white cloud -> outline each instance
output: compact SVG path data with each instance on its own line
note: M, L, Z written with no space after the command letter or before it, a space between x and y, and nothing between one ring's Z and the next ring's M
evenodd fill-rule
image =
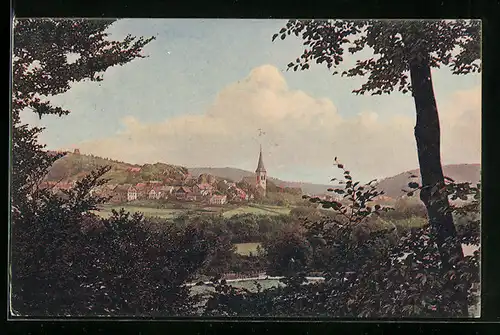
M321 171L315 181L328 182L330 176L337 171L331 170L333 157L337 156L360 178L368 178L388 176L417 166L416 146L413 136L414 117L400 115L381 120L374 111L363 111L353 118L341 118L332 100L313 97L302 91L290 90L280 71L271 65L263 65L251 71L247 78L229 85L219 92L212 104L203 114L173 117L158 123L143 123L136 117L130 116L122 120L125 130L110 137L79 144L81 151L137 163L154 162L159 161L188 166L231 166L249 169L255 168L259 139L263 145L265 153L265 162L270 174L279 177L279 173L290 175L304 175L304 171ZM440 105L440 113L442 117L443 154L444 163L479 162L480 156L480 89L458 92ZM258 139L258 128L266 133Z

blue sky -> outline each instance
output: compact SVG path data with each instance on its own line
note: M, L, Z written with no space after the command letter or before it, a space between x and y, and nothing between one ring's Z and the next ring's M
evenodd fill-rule
M41 121L32 116L26 116L25 121L48 127L40 139L51 148L83 147L87 150L114 158L132 160L140 163L171 158L173 164L217 165L217 162L184 158L176 154L164 156L155 153L163 147L173 152L172 138L167 146L159 135L150 141L140 141L141 135L133 133L130 121L139 129L185 117L201 117L212 109L225 90L251 78L252 71L266 64L269 75L257 74L261 77L281 83L280 74L286 83L286 91L300 92L317 100L326 99L333 103L332 112L346 122L357 120L362 112L376 114L378 123L389 123L396 119L414 120L414 105L411 97L396 93L389 96L355 96L351 92L363 83L363 78L349 79L331 75L324 66L315 65L307 72L285 72L286 64L295 59L303 49L301 41L294 37L272 43L270 38L287 22L283 20L199 20L187 19L169 20L119 20L110 28L111 38L121 38L128 34L157 38L143 50L148 58L135 60L127 65L109 69L104 75L104 81L99 83L84 82L74 84L70 91L52 98L53 102L71 110L71 114L62 118L47 117ZM473 91L477 94L481 79L479 75L453 76L447 68L433 72L434 86L438 105L450 106L457 100L456 95ZM276 172L274 176L288 179L327 182L332 171L330 166L304 164L305 156L293 162L268 160ZM373 175L377 177L396 172L399 168L416 168L414 148L408 147L408 164L392 164L394 169L372 169L367 167L367 161L355 156L344 158L353 163L359 163L360 175ZM220 166L233 166L241 168L254 169L257 157L220 157ZM113 136L126 136L134 137L134 149L140 153L123 152L111 146L105 148ZM464 161L477 161L477 157L455 157L458 147L449 149L449 164ZM255 140L247 139L238 145L248 144L248 153L255 150ZM185 156L200 156L193 147L183 151ZM269 137L274 127L266 124ZM175 130L189 132L189 127ZM290 133L295 128L289 125ZM177 142L177 147L185 145Z

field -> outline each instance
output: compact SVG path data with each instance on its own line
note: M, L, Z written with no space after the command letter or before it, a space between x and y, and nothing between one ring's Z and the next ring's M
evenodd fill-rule
M158 217L166 219L171 219L181 214L181 213L186 210L180 209L152 208L148 207L144 207L123 205L124 206L103 206L97 214L103 217L108 217L112 214L112 209L119 210L123 208L130 213L139 212L143 214L147 217Z
M235 243L236 249L236 253L246 256L250 254L251 253L256 254L257 250L257 247L261 244L259 243L237 243L236 245Z
M103 205L97 214L103 217L110 217L112 209L119 210L123 208L130 213L139 212L143 214L147 217L157 217L167 219L172 219L179 215L188 211L201 214L214 214L222 212L224 217L228 218L235 215L248 213L266 215L285 215L290 213L290 208L277 206L261 205L254 204L238 206L230 205L222 207L198 207L191 205L184 208L163 208L158 206L156 207L138 204L126 204L122 205Z
M247 213L265 215L285 215L289 214L291 209L287 207L264 205L251 204L253 205L242 206L226 211L222 214L226 217L230 217L239 214L243 214Z

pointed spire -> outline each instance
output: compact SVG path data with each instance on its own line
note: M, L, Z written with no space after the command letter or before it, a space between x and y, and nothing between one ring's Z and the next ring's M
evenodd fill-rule
M256 168L256 173L261 172L266 172L266 170L263 163L262 152L262 145L260 145L260 151L258 163L257 170Z

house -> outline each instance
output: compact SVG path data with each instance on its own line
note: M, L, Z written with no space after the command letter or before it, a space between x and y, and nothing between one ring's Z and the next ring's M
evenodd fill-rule
M212 195L212 194L214 187L211 185L207 183L202 183L204 184L197 184L194 188L194 192L200 193L201 196L208 196Z
M183 186L180 186L175 192L175 196L178 200L182 200L186 199L186 195L190 193L192 193L191 189L187 187Z
M138 193L135 187L131 186L127 189L127 201L130 201L137 200L138 196Z
M235 189L237 197L240 200L248 200L247 197L247 193L241 189L239 188L237 188Z
M225 195L214 195L210 197L209 203L212 205L224 205L227 201L227 196Z
M200 194L198 193L192 192L185 194L185 200L190 201L196 201L200 198Z
M134 173L138 173L142 170L141 169L140 167L130 167L132 168L128 168L127 171L130 172Z
M161 186L154 186L149 190L148 197L150 199L158 199L162 198L162 194L163 195Z
M147 184L145 183L137 183L135 186L136 191L137 193L137 197L138 199L142 199L147 198L149 190L149 188Z
M176 187L172 186L164 185L165 186L161 186L160 189L162 192L162 194L166 197L174 192L175 188Z
M133 186L129 184L125 184L123 185L117 185L112 191L112 197L111 202L118 203L129 201L129 189ZM133 197L133 192L130 192L130 197Z

